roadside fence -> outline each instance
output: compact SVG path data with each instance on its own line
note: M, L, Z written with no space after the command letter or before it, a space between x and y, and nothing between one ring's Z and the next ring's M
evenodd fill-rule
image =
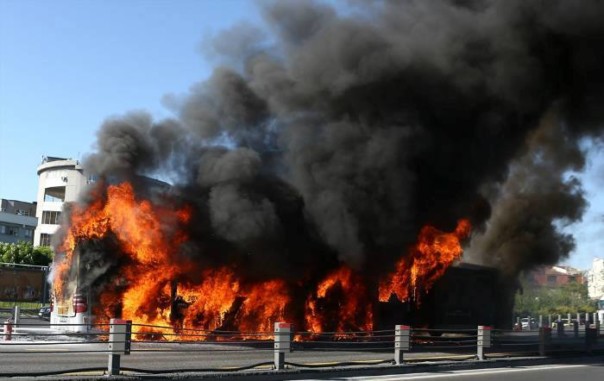
M97 371L109 376L127 373L155 374L166 373L165 369L146 369L127 366L129 356L143 356L165 352L182 353L182 357L191 356L201 363L209 358L237 359L236 366L222 367L176 368L180 372L228 371L262 369L278 371L295 368L384 365L401 366L413 362L431 360L486 360L514 356L545 356L562 352L576 352L591 353L604 350L604 334L599 323L578 328L576 324L571 329L542 327L537 330L520 331L493 329L487 325L468 329L438 329L416 328L405 325L396 325L393 329L364 332L298 332L292 324L277 321L272 332L213 331L190 329L175 330L171 327L140 324L120 319L112 319L108 323L90 325L86 333L75 333L64 330L70 325L62 325L5 321L0 336L0 354L18 354L24 356L37 356L36 351L19 350L22 348L44 348L44 353L69 356L79 353L106 355L106 366L72 369L57 369L49 372L19 373L20 377ZM307 361L310 355L322 357L321 363ZM9 377L17 374L0 371L0 377ZM372 358L371 362L362 358L369 354Z

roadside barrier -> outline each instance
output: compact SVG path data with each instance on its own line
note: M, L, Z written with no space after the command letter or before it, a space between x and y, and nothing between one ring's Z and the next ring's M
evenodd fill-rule
M6 341L10 341L12 340L13 324L12 320L10 318L6 320L4 324L4 340Z
M129 374L154 374L170 372L229 372L256 369L280 371L288 369L346 366L366 366L381 365L404 366L409 363L431 360L463 361L495 359L499 357L526 356L547 356L565 351L588 353L604 351L603 339L598 339L601 327L588 325L579 330L573 328L572 335L557 331L554 336L550 327L527 331L499 330L486 326L478 326L473 329L437 329L415 328L405 325L396 325L393 329L362 332L311 332L297 331L294 326L286 322L276 322L271 332L212 331L140 324L120 319L111 319L108 323L91 325L91 331L86 333L59 331L70 325L28 324L22 320L18 327L5 323L1 334L5 339L0 341L0 354L18 354L23 357L38 356L40 351L58 356L72 356L79 353L91 354L89 368L61 369L62 361L57 361L53 369L43 372L0 373L0 377L56 375L81 372L95 372L109 376ZM189 359L201 367L185 368L177 364L163 370L151 361L142 361L148 368L133 367L134 360L163 353L180 353L183 361ZM105 355L104 360L93 355Z

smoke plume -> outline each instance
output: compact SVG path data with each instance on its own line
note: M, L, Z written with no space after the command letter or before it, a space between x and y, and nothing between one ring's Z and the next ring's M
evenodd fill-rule
M143 112L105 121L98 134L97 149L86 159L86 170L104 177L165 176L173 183L171 195L194 207L187 252L192 256L206 255L209 261L242 261L255 277L287 273L291 278L316 264L344 263L369 274L386 272L415 240L422 226L428 224L451 231L459 218L467 217L478 230L472 238L468 259L499 266L512 275L540 264L557 262L573 249L573 237L560 233L555 226L579 220L586 205L580 182L566 173L583 169L584 159L578 141L602 133L604 86L604 2L593 0L575 2L558 0L458 1L410 1L346 2L346 11L314 1L270 2L261 4L267 33L248 25L235 26L207 43L221 64L177 105L175 120L155 121Z

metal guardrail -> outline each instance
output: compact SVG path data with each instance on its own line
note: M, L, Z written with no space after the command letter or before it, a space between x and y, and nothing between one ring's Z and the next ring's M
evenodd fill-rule
M237 353L266 353L266 360L237 367L217 368L178 369L179 372L232 371L251 369L268 366L276 371L288 368L312 368L324 366L371 365L403 365L409 362L421 360L417 355L423 353L434 353L456 355L462 360L482 360L504 356L546 355L560 351L571 351L590 352L596 350L604 350L604 339L601 327L586 327L582 330L564 331L554 331L546 327L533 331L492 330L488 327L452 331L417 328L401 325L389 330L362 332L309 332L295 331L290 324L276 322L274 332L211 331L191 329L183 329L174 333L173 327L133 324L128 321L112 319L111 323L90 325L87 333L76 333L59 330L74 325L34 324L20 324L16 327L4 323L0 339L0 354L17 352L26 356L40 355L34 351L18 351L19 347L41 347L46 354L54 353L68 356L74 353L89 353L106 354L108 358L107 367L68 369L53 372L19 373L18 376L34 376L96 371L109 375L116 375L125 371L143 374L166 373L151 369L141 369L121 366L121 356L151 352L177 352L190 355L204 353L227 356ZM355 352L379 354L384 358L368 362L351 360L318 364L287 361L293 352L322 352L327 361L331 352ZM146 347L146 345L160 343L179 344L177 348ZM57 346L67 342L73 349L67 352ZM0 377L9 377L17 374L0 373ZM78 337L79 341L64 340ZM37 341L29 340L34 335ZM273 358L271 362L269 351Z

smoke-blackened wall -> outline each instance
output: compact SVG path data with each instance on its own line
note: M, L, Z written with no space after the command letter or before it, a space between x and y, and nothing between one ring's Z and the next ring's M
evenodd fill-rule
M565 176L568 170L581 171L584 157L576 142L601 133L602 122L604 43L604 4L599 1L422 1L349 2L343 9L312 1L268 2L261 5L268 32L263 33L249 25L236 26L207 43L222 63L207 80L192 86L190 93L176 107L176 119L157 122L142 112L108 120L99 130L97 148L84 163L89 172L110 176L164 175L173 182L172 196L188 201L195 209L189 244L194 248L207 247L209 239L226 254L213 260L240 259L264 275L303 272L306 267L338 260L369 273L386 271L414 241L421 226L430 223L442 229L452 229L459 218L469 217L477 229L469 256L475 261L500 265L512 274L541 263L554 263L572 250L574 239L555 230L556 221L572 222L580 218L586 204L578 180Z

